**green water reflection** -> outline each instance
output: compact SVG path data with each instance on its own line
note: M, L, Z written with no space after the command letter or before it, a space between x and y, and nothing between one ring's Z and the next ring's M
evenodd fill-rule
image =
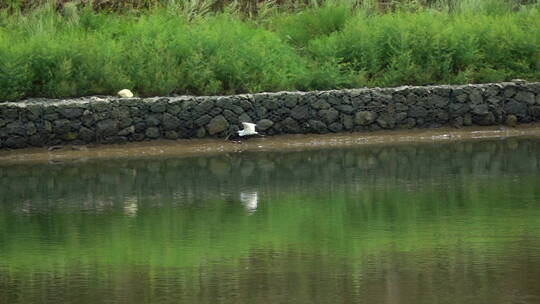
M279 153L240 153L207 157L41 164L0 165L0 303L540 303L540 139L513 139L470 143L374 147Z

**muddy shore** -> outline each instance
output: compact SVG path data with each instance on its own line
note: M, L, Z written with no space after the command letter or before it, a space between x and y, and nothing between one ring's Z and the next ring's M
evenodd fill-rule
M368 145L375 145L427 143L438 143L487 139L501 139L513 137L540 137L540 124L528 124L512 128L496 126L481 127L477 126L458 129L453 128L419 129L396 131L359 132L317 135L284 135L246 139L241 141L229 141L221 139L191 139L170 141L166 140L111 145L63 146L51 151L45 148L34 148L5 151L0 151L0 165L4 164L26 162L49 162L82 161L128 158L167 157L184 157L224 153L235 153L261 151L288 151L312 149L320 149Z

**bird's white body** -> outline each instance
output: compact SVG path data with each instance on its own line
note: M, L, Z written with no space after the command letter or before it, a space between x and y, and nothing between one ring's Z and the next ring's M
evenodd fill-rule
M256 124L252 123L242 122L244 129L238 131L238 135L242 137L245 136L255 135L259 133L255 130Z

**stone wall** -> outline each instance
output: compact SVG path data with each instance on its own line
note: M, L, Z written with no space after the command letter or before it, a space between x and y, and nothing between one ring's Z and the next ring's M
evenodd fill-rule
M389 129L428 128L450 125L456 127L475 125L488 125L524 123L540 121L540 83L515 82L475 85L410 87L338 90L329 91L265 93L227 96L195 96L140 98L89 97L64 100L33 99L14 103L0 103L0 148L22 148L30 146L45 146L66 144L117 143L165 138L169 139L215 137L223 138L238 131L241 122L256 122L258 130L263 134L270 135L290 133L324 133Z

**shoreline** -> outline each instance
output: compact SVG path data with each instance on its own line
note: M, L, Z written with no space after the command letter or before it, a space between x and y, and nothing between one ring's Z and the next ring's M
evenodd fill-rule
M258 138L251 138L240 142L226 141L222 139L200 139L158 140L133 143L78 146L67 145L58 150L49 151L45 148L31 148L6 151L0 151L0 166L4 165L22 163L41 163L45 162L54 163L88 161L97 161L127 158L128 159L162 157L192 157L200 155L208 155L224 153L295 151L332 148L403 144L432 143L444 143L488 139L501 139L517 137L540 137L540 123L520 125L514 128L495 126L472 126L459 129L447 127L433 129L389 130L370 132L339 133L319 135L280 135Z

